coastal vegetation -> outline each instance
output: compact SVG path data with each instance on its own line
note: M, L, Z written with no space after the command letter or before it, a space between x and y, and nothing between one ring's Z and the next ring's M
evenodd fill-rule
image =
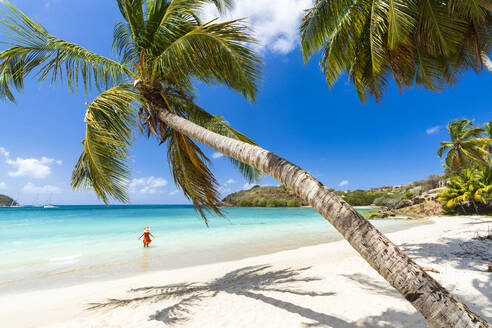
M287 189L284 185L278 186L268 186L260 187L258 184L248 190L244 190L230 194L223 199L220 205L223 207L295 207L306 206L307 204L291 190Z
M377 206L386 208L391 210L401 208L418 201L418 199L422 194L439 187L446 175L431 175L426 179L416 181L403 186L392 187L388 186L375 188L368 190L359 189L355 190L341 191L331 190L344 200L351 206ZM295 192L287 188L283 185L277 186L262 186L256 185L248 190L243 190L229 194L224 198L220 204L221 207L294 207L307 206L308 204L294 193Z
M312 206L338 230L369 264L395 288L435 327L487 326L486 322L448 292L400 249L342 199L307 172L284 159L257 146L255 142L232 128L222 119L197 106L194 101L193 82L197 80L213 85L226 85L250 100L256 100L262 61L253 49L254 40L243 21L201 22L198 16L203 4L214 3L222 13L232 4L227 0L177 0L169 1L147 0L116 0L124 21L115 25L113 47L119 60L114 60L94 53L80 46L52 36L45 28L5 1L4 17L1 22L8 47L0 53L0 91L2 96L14 100L13 89L22 90L25 77L35 75L42 81L63 82L70 90L76 90L80 81L86 90L105 90L88 105L85 116L86 130L82 154L73 172L72 185L75 189L90 188L106 203L111 199L127 201L127 183L129 179L128 154L132 139L133 122L138 121L141 132L167 146L167 156L175 182L205 219L208 211L220 214L217 183L208 166L208 159L195 141L210 147L229 157L249 181L257 180L261 172L271 175ZM357 25L339 27L339 20L348 16L341 10L330 10L330 4L353 4L348 2L317 0L315 10L324 5L326 10L315 13L325 27L318 25L308 33L313 12L308 13L302 28L304 55L310 58L328 40L349 47L348 51L335 51L335 78L347 69L362 99L366 92L379 98L384 89L391 60L405 57L407 53L418 56L392 70L400 86L415 81L429 88L452 80L454 68L478 68L479 63L469 54L470 48L457 47L466 44L452 13L445 12L442 2L433 2L433 8L423 8L423 17L448 32L456 27L457 33L431 33L424 31L418 35L419 44L410 43L414 32L422 32L405 13L411 6L401 1L393 21L408 21L398 29L406 37L398 39L393 32L389 33L391 43L400 50L394 57L390 49L385 48L381 39L387 36L388 17L372 17L381 12L387 12L384 6L371 11L372 1L365 1L362 10L349 10L360 15L346 20ZM477 12L488 18L488 12L479 5L477 10L460 10L476 20L472 26L482 27L484 20ZM489 50L480 42L490 38L478 38L472 45L481 50ZM449 59L448 54L456 58L456 62L442 67L441 63ZM457 57L456 48L463 50L463 57ZM471 9L460 1L455 6ZM340 30L340 35L328 36ZM465 58L470 63L464 67ZM423 27L433 25L425 22Z
M442 142L437 155L442 158L447 150L447 154L444 163L446 171L451 174L445 188L438 196L439 201L441 201L445 210L449 213L458 213L462 214L473 213L490 213L492 210L491 206L492 198L492 165L490 152L492 143L491 132L492 121L485 124L485 127L473 126L474 121L463 119L448 123L448 130L451 140L448 142Z

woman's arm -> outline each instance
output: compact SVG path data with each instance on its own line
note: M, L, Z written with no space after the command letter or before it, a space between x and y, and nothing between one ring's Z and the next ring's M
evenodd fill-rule
M145 235L143 234L137 239L139 240Z
M154 238L156 237L151 233L149 233L151 237L152 236Z

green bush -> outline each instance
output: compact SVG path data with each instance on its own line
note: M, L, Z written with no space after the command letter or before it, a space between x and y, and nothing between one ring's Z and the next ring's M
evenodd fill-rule
M267 199L265 197L261 197L261 198L255 200L254 202L254 206L257 207L266 207L267 205Z
M239 202L239 206L242 207L253 207L254 205L253 201L249 200L242 200Z
M287 201L287 206L290 207L299 207L300 205L300 204L299 200L296 199L292 199Z
M283 199L272 199L267 201L267 207L287 207L287 201Z
M352 206L365 206L373 204L375 201L377 199L384 196L388 196L389 194L382 192L376 192L361 190L355 190L353 191L349 191L340 193L339 195Z

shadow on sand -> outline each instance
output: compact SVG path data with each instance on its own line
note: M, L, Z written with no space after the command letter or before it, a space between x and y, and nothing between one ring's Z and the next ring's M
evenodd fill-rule
M485 273L483 279L474 279L472 284L474 288L492 303L492 274L486 272L486 264L492 262L492 240L472 238L467 239L457 238L445 238L442 243L433 243L405 244L401 245L402 249L411 257L417 260L421 258L436 264L445 264L450 265L459 270L468 270ZM476 298L464 294L460 295L458 291L451 291L461 299L476 312L477 312L486 320L492 323L491 306L482 306L476 303Z
M288 293L302 296L317 297L329 297L336 294L331 292L324 292L306 291L291 287L294 284L320 280L320 278L302 276L309 268L294 269L290 268L273 270L270 265L262 265L242 268L228 273L221 277L206 283L188 283L160 286L145 287L132 290L130 292L143 294L142 296L125 299L110 299L104 303L91 303L89 309L115 308L130 305L136 305L143 302L156 302L174 299L178 302L162 309L149 316L149 320L157 320L167 325L182 324L193 317L193 308L199 306L202 301L213 298L220 293L225 293L247 297L276 307L288 312L299 315L309 322L304 323L304 327L321 327L354 328L366 327L373 328L380 327L387 328L426 327L425 322L418 313L411 314L389 310L380 315L367 318L357 322L349 322L338 317L318 312L308 308L270 296L265 295L264 292L271 292ZM390 287L375 283L361 275L355 275L347 278L356 280L366 288L373 289L391 296L400 297L398 293L393 291ZM423 323L416 326L412 323L420 322Z

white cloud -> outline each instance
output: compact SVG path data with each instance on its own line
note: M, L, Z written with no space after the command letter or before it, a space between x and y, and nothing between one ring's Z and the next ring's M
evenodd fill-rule
M221 19L222 20L245 18L255 33L256 37L260 42L261 47L273 52L285 54L291 51L299 44L298 29L301 18L305 15L305 10L313 6L313 0L241 0L235 2L235 5L231 12ZM217 10L212 5L205 8L203 15L205 20L209 20L219 16Z
M216 159L224 157L224 156L223 154L219 152L215 152L212 156L212 158Z
M29 158L23 159L25 158L17 157L15 161L10 158L10 154L4 147L0 147L0 155L4 156L6 160L6 163L16 168L16 171L7 172L10 177L24 177L22 176L38 179L43 179L47 177L51 174L51 166L55 164L61 165L63 161L49 158L43 156L41 159Z
M340 182L338 186L341 187L345 186L349 184L349 181L348 180L344 180Z
M0 147L0 155L2 155L6 157L7 158L9 158L9 155L10 153L6 151L6 149L2 147Z
M179 193L181 191L177 189L178 190L175 190L169 193L170 196L173 196Z
M441 127L442 126L436 126L426 129L426 133L429 135L436 134L440 131Z
M233 179L230 179L226 181L226 184L233 184L237 182Z
M59 187L53 186L52 185L38 186L30 182L23 187L22 191L26 193L37 194L54 194L61 193L62 191Z
M167 186L168 182L162 178L157 178L153 176L146 178L134 179L130 182L129 187L130 192L137 193L150 194L154 194L160 192L160 188Z
M20 177L24 176L37 179L43 179L47 177L51 174L51 166L54 164L62 165L62 161L43 157L41 159L29 158L25 159L18 157L15 161L7 158L7 164L15 167L17 171L9 172L8 175L12 177Z
M7 189L7 184L4 182L0 182L0 190L4 190Z

